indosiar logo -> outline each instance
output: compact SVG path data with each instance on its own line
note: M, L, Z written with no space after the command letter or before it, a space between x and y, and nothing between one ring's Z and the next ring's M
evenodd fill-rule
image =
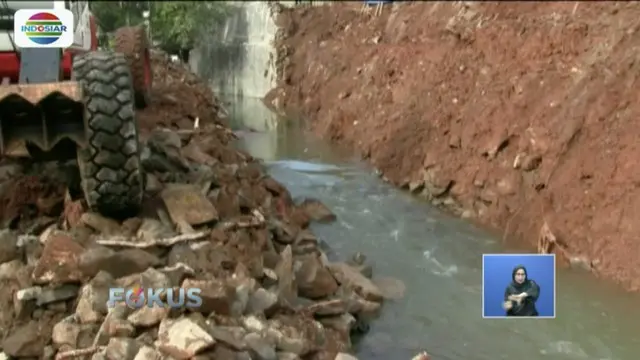
M202 304L201 289L195 288L183 289L185 288L144 288L140 286L136 286L129 289L121 288L109 288L108 308L113 308L118 303L124 302L129 307L133 309L138 309L142 307L185 308L199 308Z
M64 9L49 9L45 10L23 9L16 11L14 18L14 35L16 45L23 48L65 48L73 45L74 33L73 25L74 23L73 14L70 10Z

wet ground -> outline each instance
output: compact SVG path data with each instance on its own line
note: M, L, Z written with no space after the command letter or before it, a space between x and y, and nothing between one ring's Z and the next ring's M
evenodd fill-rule
M240 131L239 145L265 161L274 177L288 187L294 196L311 196L319 199L332 208L338 217L338 221L328 225L314 225L314 232L326 242L336 256L345 257L358 251L364 252L374 265L374 274L400 278L407 286L406 296L401 300L386 303L382 318L374 322L370 333L358 344L358 359L407 359L424 348L437 360L554 359L625 360L637 358L640 347L640 339L636 335L640 310L636 305L640 299L637 295L624 293L619 289L578 270L559 270L557 286L557 318L541 320L486 320L481 317L481 266L483 253L506 252L499 239L445 214L403 192L384 183L366 166L346 153L303 132L293 124L276 126L276 118L256 99L234 99L227 107L233 120L233 128L244 130L248 127L259 132Z

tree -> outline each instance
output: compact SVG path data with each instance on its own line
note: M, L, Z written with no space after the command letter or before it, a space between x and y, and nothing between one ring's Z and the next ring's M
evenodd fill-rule
M98 20L101 30L105 33L111 33L122 26L137 25L143 24L144 20L142 15L144 11L150 11L150 25L152 32L153 40L159 42L162 49L170 53L178 53L192 49L200 36L219 28L223 26L231 11L232 7L224 2L184 1L121 1L117 2L99 1L92 1L90 5L93 12Z
M153 38L160 42L162 48L166 51L174 53L184 50L192 49L197 42L198 38L207 32L222 27L231 12L231 7L224 2L184 1L165 1L161 2L153 2L151 13L151 27L153 30Z
M129 25L137 25L143 22L142 12L147 9L148 1L121 1L117 2L109 1L91 1L90 6L91 10L97 19L101 30L106 33L110 33L121 27Z

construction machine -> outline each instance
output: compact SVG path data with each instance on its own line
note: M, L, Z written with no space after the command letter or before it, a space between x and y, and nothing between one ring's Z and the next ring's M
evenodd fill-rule
M0 124L0 154L5 157L28 156L36 160L63 160L77 159L81 188L88 206L94 211L113 217L127 216L139 210L144 192L144 176L142 172L135 108L143 108L149 104L152 79L148 41L144 27L126 27L115 31L115 51L98 51L97 22L90 9L90 1L4 1L0 2ZM14 41L13 16L18 9L69 9L74 15L74 43L68 48L19 48Z

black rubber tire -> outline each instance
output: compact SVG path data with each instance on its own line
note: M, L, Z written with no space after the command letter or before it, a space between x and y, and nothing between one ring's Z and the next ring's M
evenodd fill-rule
M138 128L135 117L134 98L131 74L125 55L111 52L91 52L74 57L72 78L82 83L84 92L85 115L88 126L89 145L85 148L78 148L77 157L84 196L91 210L110 217L123 218L135 215L140 209L144 193L143 174L140 157L140 145L138 135Z
M124 27L120 28L115 31L115 39L114 50L115 52L124 54L128 62L130 70L132 74L132 80L135 93L135 104L138 109L143 109L150 105L151 101L151 92L153 77L151 64L149 46L146 31L143 26L134 26L130 27ZM149 73L148 84L145 74Z

